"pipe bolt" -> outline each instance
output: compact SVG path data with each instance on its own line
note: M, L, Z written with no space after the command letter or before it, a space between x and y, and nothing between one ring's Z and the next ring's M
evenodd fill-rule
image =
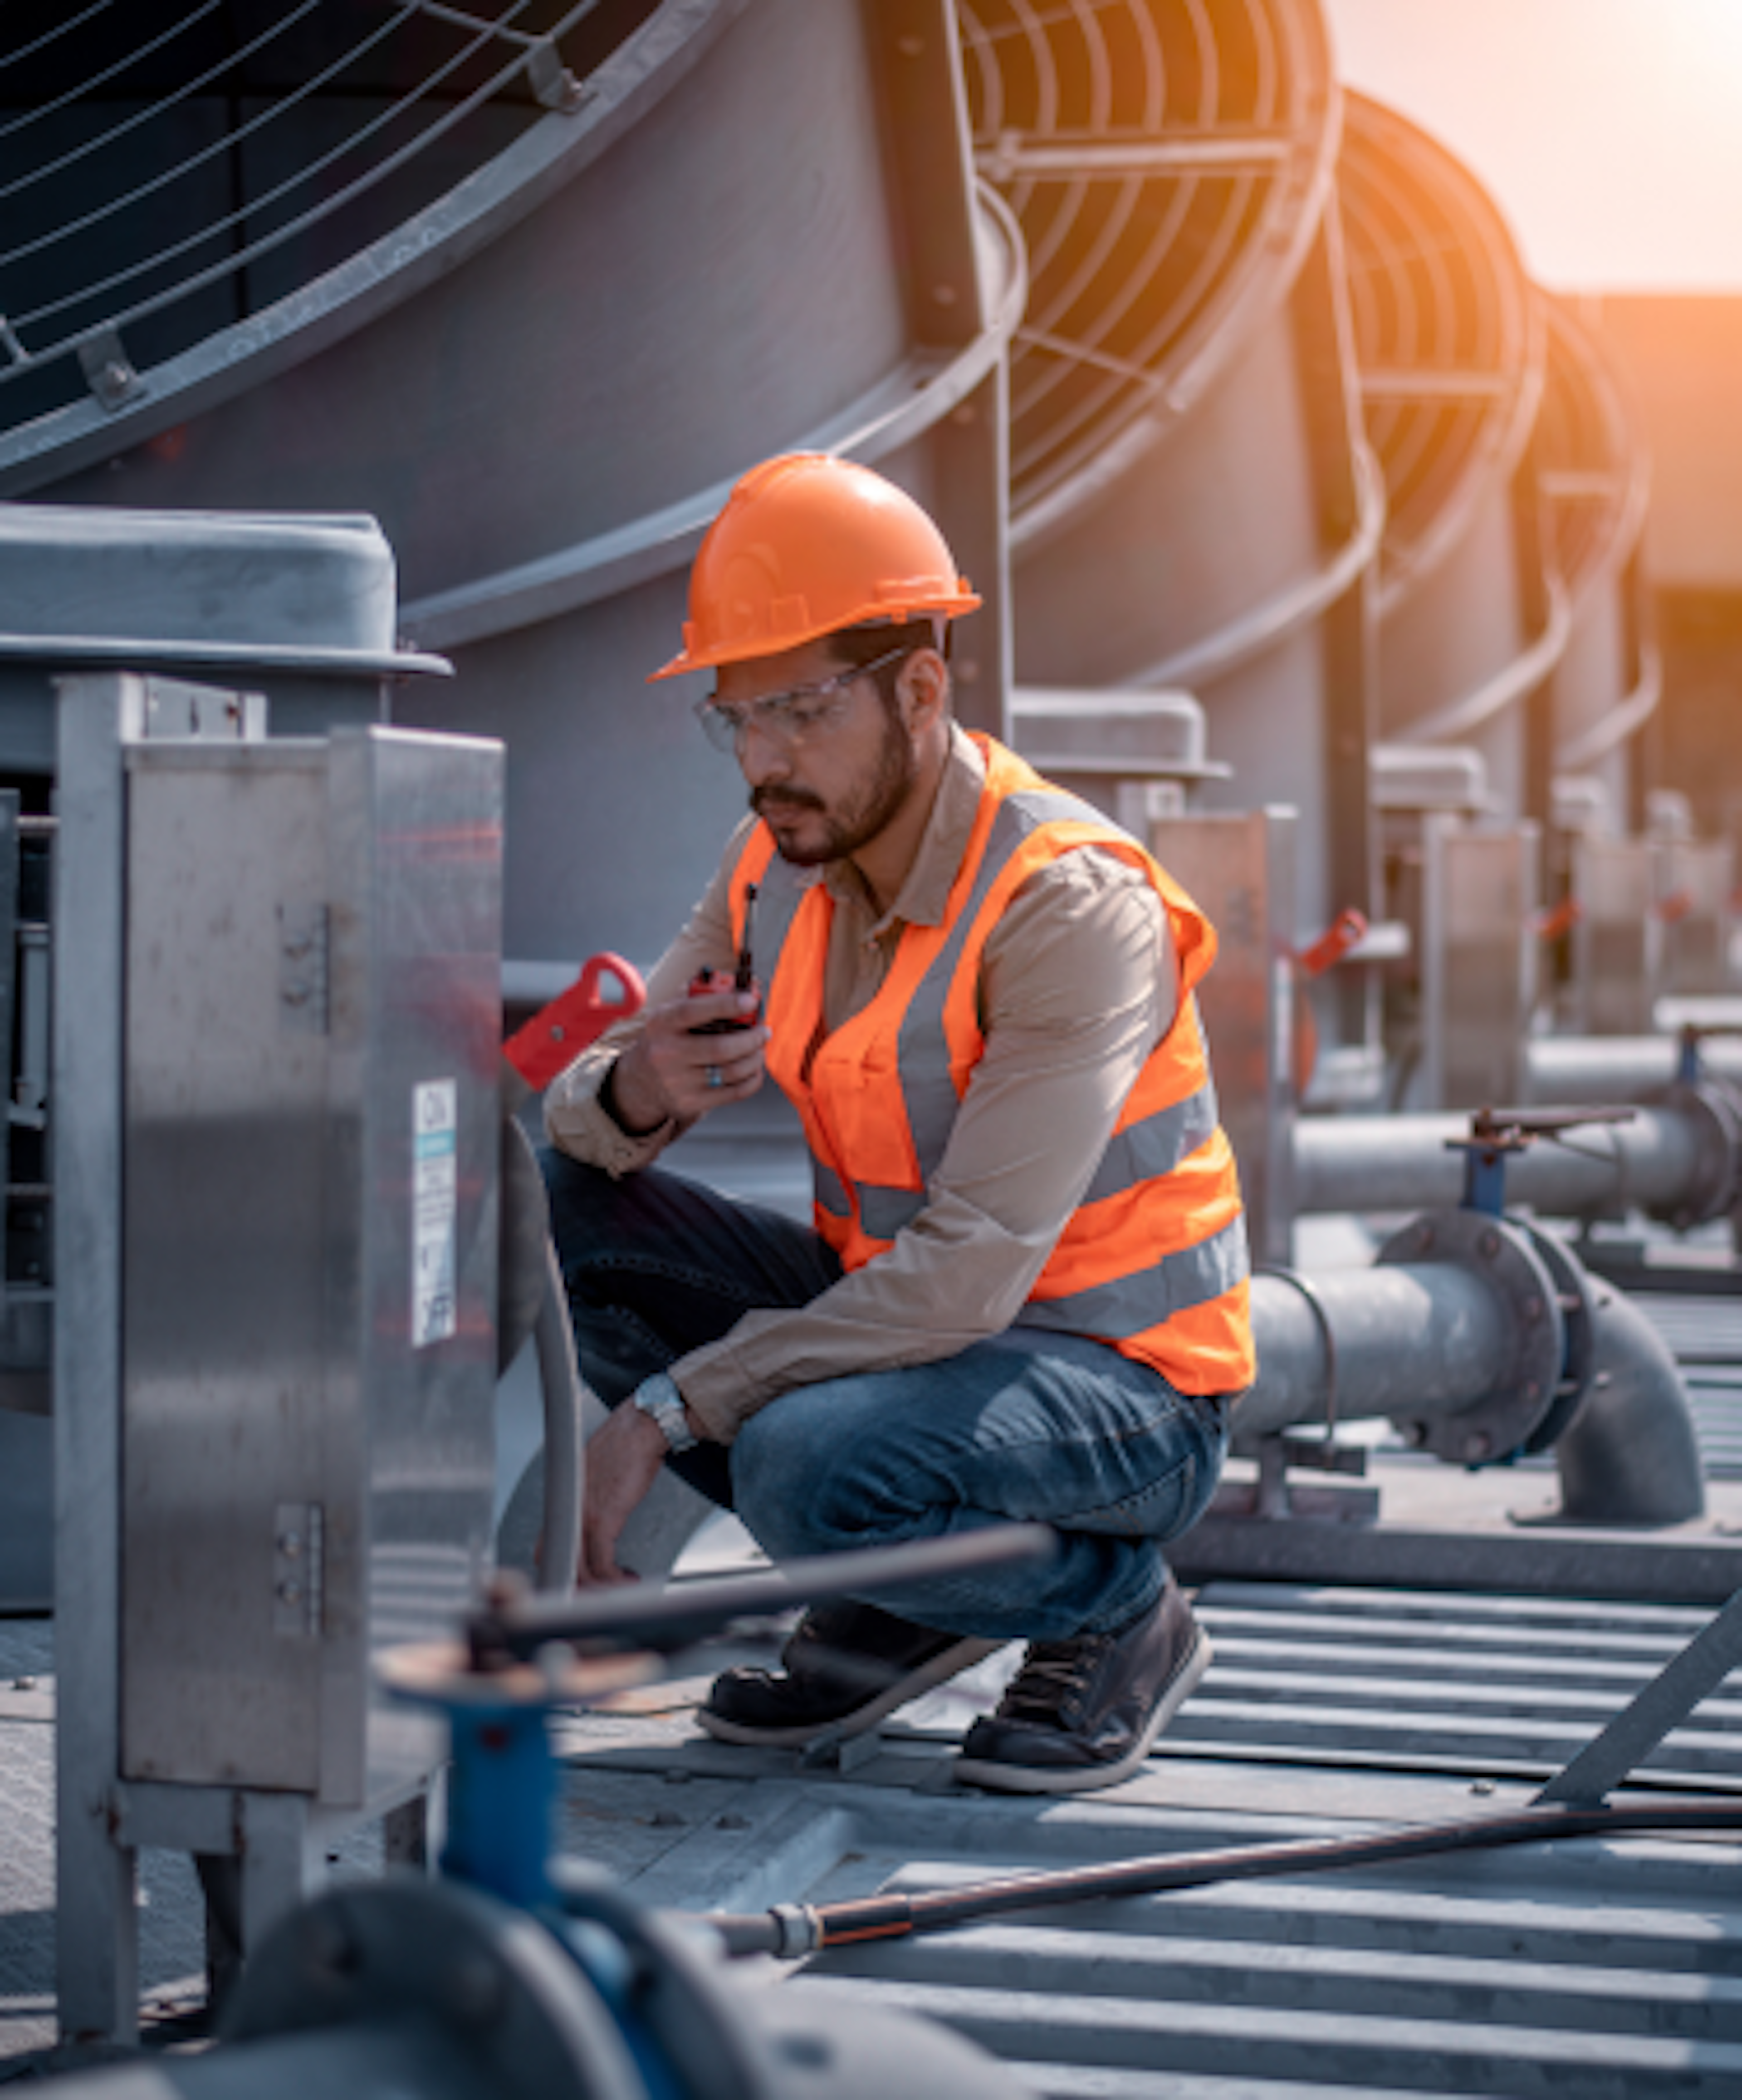
M1528 1324L1535 1324L1542 1318L1545 1308L1543 1302L1540 1296L1533 1295L1524 1299L1521 1308L1524 1319Z
M315 1980L332 1983L353 1975L361 1965L361 1951L342 1920L329 1911L320 1911L306 1919L302 1930L303 1957L307 1970Z
M1492 1228L1482 1233L1478 1243L1479 1251L1485 1260L1493 1260L1500 1252L1501 1241L1499 1233Z
M474 2025L491 2024L501 2018L508 2000L505 1977L497 1964L480 1955L457 1961L448 1977L448 1996L461 2018Z
M1476 1430L1466 1436L1462 1445L1462 1455L1466 1463L1475 1464L1487 1458L1492 1452L1492 1439L1487 1432Z

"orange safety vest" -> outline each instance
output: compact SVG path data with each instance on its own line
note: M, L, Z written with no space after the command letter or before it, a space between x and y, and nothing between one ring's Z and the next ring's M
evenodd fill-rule
M981 959L988 935L1017 890L1038 868L1084 845L1108 850L1143 870L1167 908L1179 960L1181 993L1175 1019L1137 1076L1083 1199L1069 1218L1016 1323L1092 1337L1160 1371L1180 1392L1233 1393L1252 1383L1255 1365L1249 1314L1249 1262L1235 1159L1220 1124L1193 989L1212 964L1217 943L1209 921L1144 849L1087 804L1052 785L994 739L975 735L988 772L972 834L939 927L904 925L884 983L862 1012L824 1036L824 970L834 907L826 886L779 858L765 824L749 833L730 881L734 941L742 942L746 886L757 885L752 945L770 1032L767 1069L800 1113L812 1157L816 1229L850 1271L875 1258L922 1209L974 1068L985 1052L977 1002Z

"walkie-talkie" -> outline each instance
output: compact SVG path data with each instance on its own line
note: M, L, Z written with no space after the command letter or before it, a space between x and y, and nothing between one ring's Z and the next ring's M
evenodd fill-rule
M745 891L742 937L732 982L733 988L740 993L752 990L754 984L752 932L753 909L757 893L756 885L748 885ZM698 1026L689 1032L706 1036L740 1031L754 1025L755 1015L746 1017L721 1017ZM725 990L722 972L707 971L697 973L688 986L690 997L700 996Z

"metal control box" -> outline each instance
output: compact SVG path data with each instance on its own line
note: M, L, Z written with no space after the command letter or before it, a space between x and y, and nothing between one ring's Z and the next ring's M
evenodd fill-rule
M320 742L139 740L126 745L122 1317L121 1771L126 1778L289 1789L347 1806L430 1765L421 1732L381 1707L371 1687L373 1648L450 1631L483 1577L493 1498L501 750L480 742L346 729Z

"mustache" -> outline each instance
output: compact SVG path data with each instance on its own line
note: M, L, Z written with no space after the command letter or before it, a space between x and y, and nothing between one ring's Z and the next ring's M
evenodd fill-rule
M760 786L752 791L748 799L751 810L758 816L765 815L770 810L809 809L821 811L823 807L822 798L812 792L800 788L776 788Z

